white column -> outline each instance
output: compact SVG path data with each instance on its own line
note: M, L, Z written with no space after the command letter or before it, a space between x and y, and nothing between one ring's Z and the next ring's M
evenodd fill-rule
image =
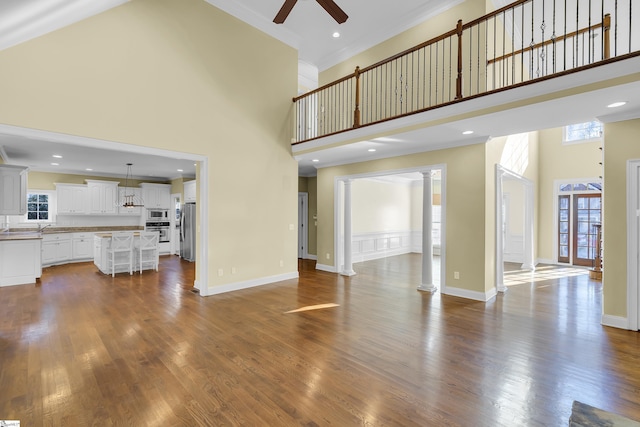
M533 246L533 212L534 208L533 193L533 186L529 183L525 183L525 219L524 242L524 261L521 267L524 270L535 271L534 253Z
M432 229L432 200L433 196L432 187L432 171L423 172L423 213L422 236L422 278L420 286L417 289L421 291L434 292L438 289L433 283L433 252Z
M495 215L496 221L495 226L496 230L496 239L495 248L496 252L495 256L496 262L496 270L495 274L496 290L499 292L506 292L507 288L504 284L504 255L503 208L503 171L497 164L495 169L496 179L495 197L496 199L495 208L496 210Z
M344 181L344 263L343 270L341 274L347 276L352 276L356 274L352 265L352 225L351 202L351 180L348 179Z

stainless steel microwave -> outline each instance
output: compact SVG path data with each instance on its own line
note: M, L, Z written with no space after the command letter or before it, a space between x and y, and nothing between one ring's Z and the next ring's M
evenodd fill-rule
M161 221L165 220L168 221L169 219L169 210L163 209L147 209L147 220L150 221Z

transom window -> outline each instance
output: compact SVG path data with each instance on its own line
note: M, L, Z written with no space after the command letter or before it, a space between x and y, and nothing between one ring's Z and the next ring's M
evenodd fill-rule
M598 121L591 121L589 122L569 125L564 128L563 144L571 144L596 141L601 139L603 134L603 124Z
M28 193L27 198L27 215L26 217L27 221L50 221L49 202L49 194L33 193Z

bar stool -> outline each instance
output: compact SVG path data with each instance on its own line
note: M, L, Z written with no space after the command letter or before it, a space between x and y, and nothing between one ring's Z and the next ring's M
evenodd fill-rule
M140 232L138 265L140 274L142 274L143 268L143 264L152 264L154 268L157 272L159 268L159 232Z
M130 275L133 275L133 232L114 232L112 235L111 241L106 253L110 254L111 264L111 269L112 277L115 277L116 267L123 265L128 265Z

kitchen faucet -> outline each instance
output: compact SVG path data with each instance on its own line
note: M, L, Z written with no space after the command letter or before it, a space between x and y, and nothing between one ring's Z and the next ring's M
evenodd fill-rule
M51 226L53 225L51 224L47 224L43 226L42 225L40 222L38 225L38 232L42 232L45 229Z

